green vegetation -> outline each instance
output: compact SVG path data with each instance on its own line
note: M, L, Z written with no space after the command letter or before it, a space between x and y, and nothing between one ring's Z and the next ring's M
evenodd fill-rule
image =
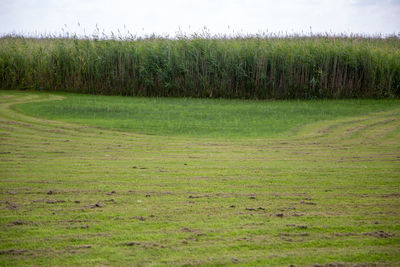
M314 122L352 116L385 110L400 106L400 100L339 100L335 101L325 100L303 101L296 100L288 101L260 101L213 99L147 98L119 97L67 94L68 98L62 101L51 101L26 104L18 106L18 110L34 116L71 122L77 122L94 126L132 131L138 133L162 135L212 137L225 139L229 137L265 137L288 136L294 135L304 125Z
M126 98L8 91L0 91L0 265L27 266L33 265L50 266L128 266L226 265L235 264L246 266L296 266L353 264L398 266L400 262L400 194L400 106L398 101L259 101ZM134 131L154 133L149 125L138 127L145 119L132 120L134 113L129 114L129 132L102 128L114 126L100 119L108 114L117 127L124 113L137 107L148 120L165 120L165 115L144 115L144 111L166 110L173 105L190 121L177 133L168 128L159 135L138 134ZM242 120L245 115L231 112L231 105L260 117L257 113L267 112L264 124L270 123L280 129L261 134L263 126L249 122L249 130L232 139L231 119L236 116ZM196 118L203 127L210 125L207 117L195 117L196 110L224 113L228 122L218 127L219 138L184 131L194 125L189 123ZM284 108L288 112L278 117L267 113L278 114ZM94 114L96 118L91 123L86 117ZM77 125L69 112L75 112ZM194 107L192 113L185 105ZM67 121L48 120L54 118ZM107 107L112 111L104 112Z
M400 39L396 37L387 38L331 37L318 36L314 37L270 38L257 37L241 38L216 38L196 37L173 40L160 38L152 38L137 40L88 40L61 38L49 38L37 39L5 37L0 39L0 89L31 89L101 94L140 96L171 96L231 98L255 98L259 99L278 98L282 99L297 98L309 99L318 98L343 98L358 97L391 98L400 96Z

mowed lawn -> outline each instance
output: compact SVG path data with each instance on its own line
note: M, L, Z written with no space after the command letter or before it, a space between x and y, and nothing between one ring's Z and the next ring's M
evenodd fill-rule
M56 266L162 266L190 265L307 266L399 266L400 259L400 100L253 101L241 100L114 97L13 91L0 91L0 265L21 266L33 265Z

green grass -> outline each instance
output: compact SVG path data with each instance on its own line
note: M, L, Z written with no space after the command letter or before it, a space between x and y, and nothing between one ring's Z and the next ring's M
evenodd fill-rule
M375 98L400 98L400 38L393 36L388 38L332 36L327 36L272 38L268 36L248 36L232 38L205 36L193 36L174 40L163 38L152 38L133 40L89 40L62 38L39 38L7 37L0 38L0 89L26 89L112 95L182 97L235 98L258 99Z
M17 106L18 110L30 115L69 122L76 122L94 126L132 131L137 133L163 135L204 137L227 138L269 137L286 136L293 136L306 124L386 110L399 106L400 100L340 100L332 101L326 100L302 101L298 100L288 101L262 101L211 99L171 98L152 98L118 97L66 94L67 98L62 100L26 104Z
M214 100L125 98L7 91L0 92L0 265L25 266L35 265L48 266L120 266L233 265L306 266L322 264L398 266L400 262L400 191L400 107L398 101L323 101L319 102L279 101L266 102ZM111 112L110 116L117 121L133 108L155 112L155 102L163 111L172 105L184 115L180 120L188 121L186 129L198 114L190 109L224 113L229 122L234 116L232 109L247 110L251 114L263 114L259 109L276 114L285 109L285 117L270 115L263 122L279 126L280 131L263 133L262 126L244 123L249 129L235 136L228 123L221 126L216 137L189 132L164 131L162 135L136 133L144 119L135 122L129 118L130 131L114 130L97 118L90 122L84 113L104 117L106 106L125 112ZM78 98L76 123L68 114ZM207 128L211 124L199 116L199 124ZM147 120L166 118L161 115L148 115ZM147 124L139 131L151 133ZM98 201L105 206L93 207ZM91 106L95 98L98 107ZM47 110L46 118L39 116ZM282 118L296 123L282 122ZM247 118L239 112L236 116Z

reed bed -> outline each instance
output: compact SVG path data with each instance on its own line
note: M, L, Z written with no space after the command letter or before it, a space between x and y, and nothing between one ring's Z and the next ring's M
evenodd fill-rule
M201 97L220 98L275 99L352 98L395 98L400 96L400 37L388 37L298 36L282 38L248 37L222 38L206 38L201 36L186 38L149 38L130 40L110 40L67 38L29 38L8 36L0 38L0 89L28 89L112 95L147 96Z

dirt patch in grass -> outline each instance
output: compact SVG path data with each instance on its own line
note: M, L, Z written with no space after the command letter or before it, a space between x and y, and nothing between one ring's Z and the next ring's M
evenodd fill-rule
M375 263L327 263L325 264L317 264L311 265L314 267L372 267L379 266ZM295 266L294 264L293 266Z
M250 211L265 211L265 208L263 207L258 207L256 208L250 207L246 208L245 209L245 210Z
M141 221L146 221L146 218L142 216L135 216L137 217L132 217L135 219Z
M186 227L185 227L181 229L182 232L193 233L199 233L200 231L199 230Z
M396 236L392 233L387 232L380 230L382 231L379 231L363 233L363 235L376 237L379 238L387 238Z
M334 235L338 237L349 236L370 236L378 238L386 238L393 237L396 235L393 233L391 233L380 230L381 231L377 231L362 233L351 233L353 232L345 233L335 233Z
M85 249L92 248L92 245L86 244L85 245L81 245L72 247L68 247L71 249Z
M385 194L380 197L384 198L400 198L400 193L393 193L389 194Z
M65 202L67 201L63 200L47 200L46 203L49 204L66 203Z
M102 202L97 202L97 203L87 206L89 208L93 208L91 209L96 208L101 208L105 207L105 204L101 203Z
M302 201L299 203L303 204L308 205L318 205L314 202L308 201Z
M15 121L3 120L0 121L3 124L13 125L17 125L29 128L32 128L33 126L32 124L28 124Z
M28 224L28 223L21 220L16 220L18 221L13 221L8 224L8 226L15 226Z
M65 248L65 252L71 254L84 254L87 249L91 249L93 245L85 244L83 245L68 247Z
M310 236L310 234L308 233L281 233L278 235L288 237L301 237Z
M132 247L135 246L139 246L143 248L149 249L154 248L152 249L161 248L166 248L166 246L158 244L159 243L151 242L139 242L131 241L133 242L128 242L123 245Z
M29 253L29 251L24 249L10 249L8 250L2 250L0 251L0 255L11 255L15 256L18 255L23 255Z
M285 226L290 227L291 227L299 229L306 229L309 227L305 225L288 224Z
M189 198L191 199L200 198L208 198L211 196L209 195L189 195L188 199Z
M20 206L17 205L17 204L9 202L10 201L6 201L7 207L9 210L17 210L21 209Z

